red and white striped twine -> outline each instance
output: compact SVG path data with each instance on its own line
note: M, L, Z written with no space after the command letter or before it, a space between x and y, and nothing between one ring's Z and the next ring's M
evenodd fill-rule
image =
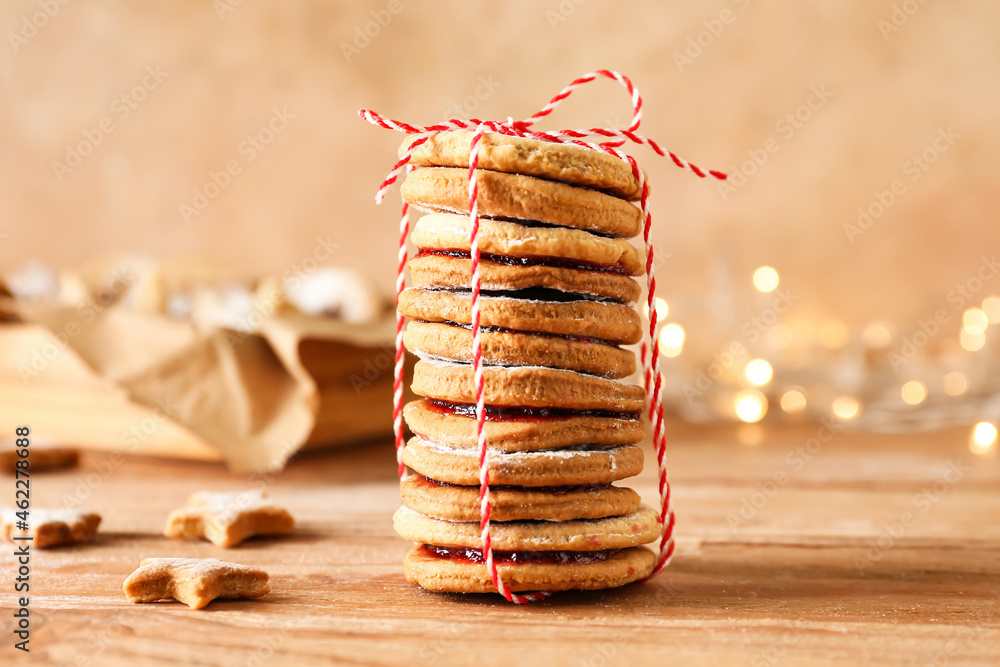
M703 169L662 148L658 143L637 133L642 117L642 98L630 79L615 71L598 70L576 79L527 120L515 121L509 118L505 121L451 119L435 125L415 126L387 118L364 108L358 111L363 119L377 126L417 136L383 182L376 195L376 202L381 203L386 192L401 175L413 169L410 160L415 149L436 132L460 129L473 131L468 172L469 184L472 290L471 321L473 333L473 361L476 407L476 426L480 487L481 539L486 566L497 591L509 601L522 604L543 599L552 594L544 591L526 594L513 593L504 584L494 560L490 532L489 473L489 453L485 433L485 386L482 354L480 297L481 293L477 167L479 159L478 147L483 135L489 132L559 143L570 143L606 152L628 162L641 188L640 204L643 220L643 239L646 255L647 303L649 315L648 342L642 342L640 353L658 466L658 485L661 507L659 518L662 528L657 561L651 576L655 576L669 563L674 551L673 536L675 521L665 461L665 429L655 301L654 249L651 236L652 218L648 208L649 188L644 175L634 158L616 149L628 142L647 146L659 155L669 157L675 165L699 176L724 180L728 177L722 172ZM546 117L579 87L599 78L610 78L621 84L632 98L633 120L627 130L593 128L580 130L534 131L529 128L539 120ZM401 453L404 446L402 418L404 367L403 332L406 319L397 311L396 351L394 373L393 422L400 478L406 475ZM397 302L405 286L404 271L408 256L409 206L404 202L401 215L396 287ZM604 138L596 143L583 140L594 136Z

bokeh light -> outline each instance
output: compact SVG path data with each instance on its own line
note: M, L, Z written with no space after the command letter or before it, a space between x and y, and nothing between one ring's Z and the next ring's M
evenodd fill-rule
M748 363L744 370L744 374L748 382L756 386L761 386L767 384L772 378L773 374L773 370L770 364L764 359L754 359Z
M901 389L901 396L903 401L911 405L916 405L924 401L927 395L927 388L922 382L916 381L909 381L904 383Z
M997 429L992 423L986 422L979 422L974 427L971 435L969 448L974 454L984 455L988 453L993 449L997 439Z
M765 396L756 390L745 390L735 394L733 405L736 416L742 421L748 423L754 423L760 421L765 415L767 411L767 401Z
M770 292L777 288L779 281L779 276L776 270L768 265L757 268L753 275L753 284L760 292Z
M807 403L805 395L797 389L793 389L786 392L781 396L780 403L782 410L789 414L798 414L805 410Z
M860 411L860 404L857 399L851 396L840 396L835 398L832 405L832 409L835 415L844 420L850 420L856 417Z

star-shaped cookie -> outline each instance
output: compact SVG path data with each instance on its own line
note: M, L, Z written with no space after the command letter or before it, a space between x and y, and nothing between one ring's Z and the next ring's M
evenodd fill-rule
M151 602L166 599L174 599L187 605L192 609L201 609L217 598L258 598L270 592L268 573L260 569L214 559L148 558L142 560L139 567L123 582L123 590L130 603Z
M15 537L32 537L32 546L39 548L44 548L82 541L95 535L102 520L100 515L93 513L85 513L67 509L30 509L27 528L18 528L19 519L14 508L4 507L0 518L0 533L13 542Z
M260 491L249 491L238 493L215 493L202 491L192 495L186 508L175 510L168 518L164 532L165 536L180 538L206 538L218 545L227 548L236 546L251 536L287 533L294 528L294 520L287 510L275 506L265 500L265 494Z

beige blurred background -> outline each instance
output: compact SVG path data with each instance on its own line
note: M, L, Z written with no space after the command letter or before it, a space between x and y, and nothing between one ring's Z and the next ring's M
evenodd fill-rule
M743 284L762 263L778 268L783 284L801 296L798 313L840 319L852 329L876 318L911 323L941 307L954 284L967 279L1000 245L996 185L1000 100L1000 5L986 0L764 3L753 0L617 3L575 0L493 2L186 0L140 3L121 0L9 0L0 6L2 94L0 98L0 271L34 257L66 267L95 255L128 252L205 257L249 274L293 271L319 249L335 245L325 264L353 266L391 290L399 194L378 208L371 197L394 158L401 135L364 124L355 113L362 106L420 125L457 113L497 119L529 116L575 76L597 68L618 69L633 78L646 99L643 132L702 167L753 173L727 194L643 149L634 151L653 180L661 285L672 303L695 302L727 280ZM546 128L628 124L628 98L611 82L594 83L560 108ZM846 228L898 179L902 187L882 216L852 241ZM231 161L239 170L217 193L209 184ZM206 186L213 196L196 215L184 210ZM936 159L923 171L910 160L926 150ZM762 166L740 165L763 149L771 151ZM246 141L261 134L258 149Z

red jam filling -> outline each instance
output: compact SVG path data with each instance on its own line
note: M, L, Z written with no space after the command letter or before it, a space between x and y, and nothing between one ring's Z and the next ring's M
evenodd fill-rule
M510 485L490 485L491 491L510 490L528 490L558 495L573 492L583 492L594 491L602 489L610 488L612 484L591 484L589 485L557 486L525 487ZM439 487L451 487L462 486L437 480L424 476L421 479L421 484L428 486Z
M493 551L494 562L508 564L520 563L560 565L589 564L602 562L610 558L620 550L608 550L579 552L571 551L519 551L513 552ZM428 556L462 563L475 564L481 564L485 562L482 551L478 549L442 547L424 544L419 548Z
M515 257L486 253L481 253L480 257L484 261L510 266L541 266L628 275L622 263L607 265L552 256L537 256ZM443 256L469 259L471 255L469 251L433 249L420 249L416 257L433 256Z
M640 413L636 412L623 412L592 410L576 410L560 408L503 407L485 406L485 421L505 422L510 421L540 422L551 420L567 419L573 417L591 417L625 419L639 419ZM424 399L428 407L436 412L472 418L476 418L476 406L472 404L457 403L435 399Z

